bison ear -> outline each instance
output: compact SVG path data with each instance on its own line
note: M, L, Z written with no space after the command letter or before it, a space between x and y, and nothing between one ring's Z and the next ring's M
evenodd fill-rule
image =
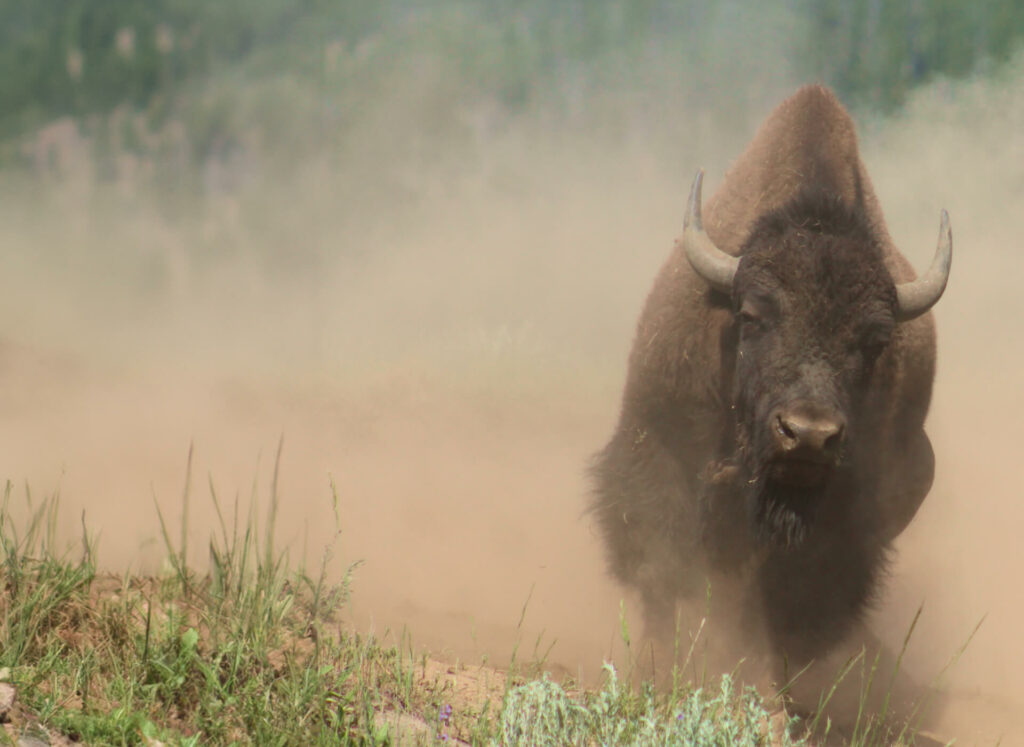
M682 245L687 258L696 273L716 289L727 294L731 294L733 280L739 264L739 259L724 252L715 245L703 230L701 212L703 169L697 171L690 193L684 224Z
M941 213L940 228L937 249L931 265L925 274L916 280L896 285L898 306L897 321L909 321L927 312L941 297L945 289L950 272L952 256L952 239L948 213L943 209Z

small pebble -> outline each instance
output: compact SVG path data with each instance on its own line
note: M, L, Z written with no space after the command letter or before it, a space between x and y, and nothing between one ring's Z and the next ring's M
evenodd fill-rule
M4 723L9 720L10 712L14 705L16 698L16 690L14 686L9 683L0 682L0 723Z

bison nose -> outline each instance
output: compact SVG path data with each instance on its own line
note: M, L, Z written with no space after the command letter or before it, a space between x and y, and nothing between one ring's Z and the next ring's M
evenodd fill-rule
M845 436L845 420L841 414L835 411L810 407L796 407L777 411L774 418L773 435L776 446L782 453L804 452L810 455L834 457Z

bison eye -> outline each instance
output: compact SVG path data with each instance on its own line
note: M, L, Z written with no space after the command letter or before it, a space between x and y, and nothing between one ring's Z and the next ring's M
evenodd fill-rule
M865 362L869 364L874 363L881 354L884 348L884 345L872 343L863 346L860 352Z
M887 341L871 341L863 346L862 350L865 359L870 362L874 362L883 352L887 345Z
M751 338L769 330L775 318L775 310L772 302L765 298L755 296L744 298L735 314L735 318L738 324L741 336Z
M764 319L751 312L742 309L737 315L740 326L741 332L747 335L756 334L764 330L766 325Z
M865 335L860 344L860 351L866 363L873 363L882 353L888 344L890 339L889 333L879 331Z

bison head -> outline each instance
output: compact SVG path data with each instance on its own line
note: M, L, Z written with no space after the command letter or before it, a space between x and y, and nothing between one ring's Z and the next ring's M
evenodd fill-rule
M734 318L735 356L732 402L736 420L737 461L748 486L748 508L758 531L785 545L800 543L823 506L841 504L855 482L870 472L865 461L878 446L874 436L886 408L886 399L878 390L878 372L898 324L925 313L942 296L951 262L951 238L947 215L943 212L938 250L931 269L920 280L897 285L885 267L882 249L862 211L821 190L808 190L788 205L759 219L738 258L717 249L701 228L701 177L698 173L691 194L683 240L685 252L694 270L718 290L730 294Z

